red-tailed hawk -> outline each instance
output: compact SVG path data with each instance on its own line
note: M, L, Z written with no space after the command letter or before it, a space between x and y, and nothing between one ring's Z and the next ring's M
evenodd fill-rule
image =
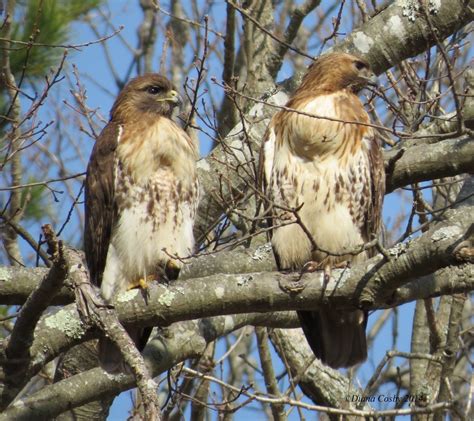
M376 79L366 61L348 54L332 53L321 57L310 67L301 84L287 104L289 108L327 118L315 118L284 109L275 115L269 125L262 149L262 164L264 187L272 206L273 221L272 246L280 270L301 269L309 261L315 262L321 268L333 267L346 261L359 262L369 258L372 252L368 250L356 255L336 256L370 241L379 232L385 181L381 147L371 126L348 123L353 122L370 123L369 117L357 95L358 91ZM335 368L350 366L363 361L367 355L365 332L367 314L361 310L349 312L320 307L317 311L298 311L304 333L315 355L327 364ZM293 223L296 219L292 209L296 209L303 224Z
M180 101L180 97L166 78L156 74L146 74L130 81L119 94L111 110L110 120L95 143L88 166L85 188L85 251L92 282L100 287L104 299L109 302L120 292L139 285L144 286L147 280L161 278L176 279L182 264L179 258L189 256L194 249L193 227L198 201L198 183L195 163L198 156L198 147L191 139L171 118L173 110ZM106 337L99 340L99 357L103 367L110 371L121 369L120 353ZM152 329L137 329L127 328L128 332L141 351Z

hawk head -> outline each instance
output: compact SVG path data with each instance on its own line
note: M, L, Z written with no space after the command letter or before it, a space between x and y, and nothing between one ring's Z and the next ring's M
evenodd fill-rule
M312 64L304 78L300 89L316 90L320 91L333 92L348 88L352 92L356 93L366 86L376 84L376 78L367 61L361 58L350 54L342 53L330 53L319 58Z
M143 114L154 115L159 115L170 118L175 107L181 104L181 98L168 79L160 75L151 73L132 79L122 90L116 100L111 110L111 120L117 121L136 120L142 118Z

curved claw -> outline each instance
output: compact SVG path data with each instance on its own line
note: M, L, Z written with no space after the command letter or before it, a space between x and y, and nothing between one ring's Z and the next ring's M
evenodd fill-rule
M138 288L145 290L148 289L148 284L154 281L155 280L155 276L153 275L149 275L145 278L140 278L137 280L130 282L128 286L127 290Z

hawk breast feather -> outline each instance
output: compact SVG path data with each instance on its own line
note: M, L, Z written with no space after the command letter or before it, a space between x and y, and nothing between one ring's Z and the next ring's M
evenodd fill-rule
M149 275L157 275L174 257L177 267L181 266L179 258L192 254L194 243L192 230L198 201L198 187L195 169L196 150L186 133L169 119L159 117L149 124L132 125L120 126L112 122L103 131L94 148L89 165L86 186L88 199L86 205L86 246L89 250L88 259L92 280L101 287L102 293L107 300L141 278L145 279Z
M380 213L384 191L383 164L379 144L372 128L367 125L359 125L344 122L370 122L358 98L350 93L338 92L291 102L287 106L324 118L316 118L290 111L281 111L273 119L267 131L262 148L261 179L267 195L274 205L273 218L278 223L279 218L288 221L290 214L277 208L296 208L302 205L299 214L315 240L323 249L339 253L341 249L358 246L372 239L371 235L378 232L380 225ZM276 248L284 266L298 267L312 259L319 260L321 254L311 252L311 244L306 234L295 223L273 230L273 242L282 244Z

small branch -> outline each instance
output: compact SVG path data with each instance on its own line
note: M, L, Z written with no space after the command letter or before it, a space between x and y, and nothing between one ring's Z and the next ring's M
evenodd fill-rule
M200 402L207 402L209 396L211 391L210 388L210 382L204 379L199 379L197 383L196 391L195 391L191 408L191 419L195 421L200 420L206 420L206 406ZM212 371L215 366L213 359L215 351L216 343L215 341L208 345L202 356L197 363L197 371L206 374Z
M269 107L298 114L304 116L324 120L360 126L370 127L391 133L398 136L409 136L409 134L397 132L390 128L383 126L370 123L366 123L359 121L355 121L345 120L333 117L323 116L289 107L285 105L279 105L268 101L268 99L261 99L238 91L230 86L219 83L215 77L211 78L214 83L222 88L229 94L236 95L258 104L263 104Z
M68 176L55 179L51 179L46 181L37 182L24 184L20 184L7 187L0 187L0 191L9 191L27 188L39 186L44 186L49 188L48 184L52 183L65 181L67 180L79 178L85 176L86 172L83 172L79 173Z
M205 16L204 19L205 29L203 43L203 50L201 58L199 60L199 66L196 66L197 73L197 77L196 81L195 86L190 88L193 92L193 96L191 100L191 107L189 115L185 124L184 129L185 130L189 127L193 120L194 115L196 112L196 106L199 96L199 89L204 77L206 70L204 66L208 53L208 42L209 44L208 35L208 16Z
M51 267L52 265L51 261L50 261L48 256L41 247L41 245L36 242L27 230L26 230L20 225L12 221L7 219L5 216L0 214L0 218L4 220L4 223L12 227L18 235L26 241L41 258L47 267Z
M119 28L112 33L103 37L90 41L78 44L51 44L30 42L17 40L13 40L6 38L0 37L0 42L4 42L6 41L12 44L16 44L21 45L28 47L45 47L54 48L69 49L80 50L80 48L87 47L96 44L101 44L120 33L124 28L124 26L120 26Z
M363 392L361 395L363 396L367 396L373 393L374 387L380 376L385 365L393 358L397 357L401 357L409 359L419 359L424 360L433 361L439 364L442 364L442 359L434 356L430 354L416 353L409 353L394 351L387 351L384 357L376 367Z
M440 328L437 322L436 317L436 313L434 309L433 302L432 298L427 298L423 300L425 308L426 315L427 317L427 321L430 333L430 344L431 352L435 353L441 345L443 341L443 339L440 332Z
M276 398L281 396L277 383L275 373L273 367L271 355L269 348L269 339L267 329L262 327L257 327L255 330L257 338L259 354L267 391L270 395ZM271 410L273 415L273 419L277 421L283 421L287 419L283 405L271 404Z
M275 52L270 59L269 67L269 71L272 75L276 76L281 67L285 55L298 34L298 32L304 19L321 3L321 0L306 0L303 4L295 7L289 19L289 22L286 28L283 40L279 40Z
M463 322L463 312L465 303L467 298L467 294L457 294L452 297L449 319L447 325L447 329L445 346L443 350L444 363L440 377L441 383L438 398L438 402L447 399L453 400L452 393L449 386L449 380L453 381L455 376L453 372L457 363L457 354L461 347L461 341L459 340L461 327Z
M184 18L171 13L163 8L159 7L158 2L159 1L154 1L154 5L156 9L156 10L173 19L189 25L192 26L199 28L205 28L205 26L196 21L189 19ZM216 37L221 38L225 38L225 36L221 33L210 28L209 27L208 31L216 36Z
M152 62L155 44L157 36L156 24L157 16L157 11L153 1L151 0L140 0L139 2L144 16L138 30L139 42L138 54L136 59L137 61L137 73L139 74L152 72L153 70ZM140 58L143 58L143 69L140 65Z
M456 91L455 78L454 80L453 69L447 53L442 43L437 34L438 30L434 26L429 13L423 2L420 2L421 9L424 12L425 18L431 33L431 35L435 41L443 59L446 65L446 67L450 84L452 90L454 103L456 111L457 121L457 132L460 136L463 132L463 121L462 110L458 95Z

